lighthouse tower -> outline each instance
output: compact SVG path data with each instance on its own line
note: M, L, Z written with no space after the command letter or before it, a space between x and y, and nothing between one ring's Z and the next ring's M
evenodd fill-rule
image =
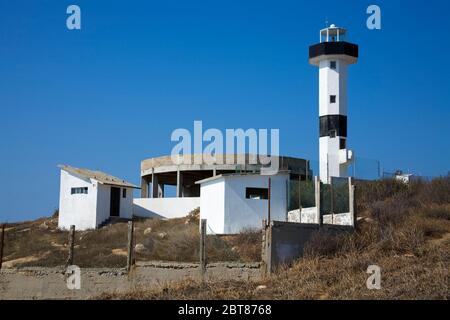
M319 67L319 121L320 128L319 149L319 157L320 165L319 170L320 178L323 183L330 183L330 177L346 177L348 166L352 160L353 154L351 150L347 149L347 85L348 65L356 63L358 58L358 46L345 41L346 33L346 29L333 25L320 31L320 43L310 46L309 51L309 63Z

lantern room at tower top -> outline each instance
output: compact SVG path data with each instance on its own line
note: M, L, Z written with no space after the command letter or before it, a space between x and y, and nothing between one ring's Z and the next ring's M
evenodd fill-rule
M345 41L345 37L347 32L348 31L344 28L337 27L333 24L326 28L320 31L320 43L325 42L336 42Z
M333 23L330 27L320 30L320 42L309 47L309 60L310 64L318 66L320 61L327 55L329 59L331 55L339 55L339 58L349 64L356 64L358 57L358 45L353 44L346 41L347 33L346 28L336 27Z

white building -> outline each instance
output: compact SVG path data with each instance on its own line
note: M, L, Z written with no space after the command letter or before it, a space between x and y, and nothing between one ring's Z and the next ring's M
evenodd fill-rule
M76 230L81 230L94 229L112 217L117 218L131 219L133 215L133 189L139 189L139 187L120 179L98 171L93 171L71 167L72 166L61 165L60 186L60 200L58 226L62 229L69 229L71 225L75 225Z
M413 181L418 179L415 175L411 174L406 174L402 172L397 172L394 177L395 177L396 180L402 182L406 184L408 184Z
M347 87L348 65L357 63L358 57L358 46L345 41L346 33L346 29L340 28L333 25L320 31L320 43L314 45L309 48L309 63L319 67L319 108L320 130L319 146L320 178L322 182L329 183L330 177L347 177L347 169L353 157L352 151L347 148Z
M207 234L235 234L240 232L245 229L261 228L263 218L268 220L269 177L270 179L270 220L287 221L287 201L289 173L281 173L271 176L266 176L258 174L223 174L195 182L200 185L200 219L207 219Z

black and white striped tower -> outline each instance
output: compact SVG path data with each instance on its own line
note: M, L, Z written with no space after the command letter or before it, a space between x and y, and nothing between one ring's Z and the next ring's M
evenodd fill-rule
M329 183L331 177L346 177L348 166L352 160L353 156L352 151L347 149L347 75L348 65L356 63L358 58L358 46L345 41L346 33L346 29L332 25L320 31L320 43L310 46L309 51L309 63L319 67L319 111L320 127L319 150L319 160L320 164L319 171L321 181L325 183Z

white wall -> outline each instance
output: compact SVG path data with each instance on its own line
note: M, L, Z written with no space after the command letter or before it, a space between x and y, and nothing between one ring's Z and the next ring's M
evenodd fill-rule
M200 210L200 219L207 219L207 234L223 234L225 226L225 181L223 177L220 178L202 183L201 185Z
M348 64L343 60L332 57L319 62L319 116L332 115L347 115L347 88ZM329 137L321 137L319 144L319 169L321 181L325 183L329 182L329 177L347 177L347 156L344 161L340 161L340 137L331 138ZM337 66L335 70L330 68L330 61L336 61ZM330 103L330 95L336 95L336 103Z
M120 210L120 217L122 218L131 219L133 216L133 199L134 189L130 188L125 188L127 190L126 193L126 198L123 198L123 190L124 188L121 188L121 192L120 197L121 195Z
M97 189L97 185L96 182L92 183L90 179L84 180L61 169L60 184L60 199L58 225L60 229L69 229L71 225L75 225L76 230L92 229L96 227ZM88 194L71 194L71 187L88 187Z
M110 218L111 187L110 185L98 184L97 214L97 225L101 224L101 223ZM120 218L131 219L133 215L133 189L120 187L116 186L120 189ZM127 189L127 197L124 199L122 195L123 189Z
M93 179L83 179L77 176L71 174L61 169L60 199L58 225L60 229L69 229L71 225L75 225L76 230L96 229L95 228L110 217L110 206L111 186L102 184ZM120 217L130 219L133 213L133 189L127 188L127 197L123 199L122 194L123 188L120 188ZM77 188L79 187L88 187L88 194L71 194L71 188Z
M184 217L188 215L190 211L200 207L200 198L196 197L187 197L183 198L135 198L133 201L133 215L141 217L145 217L168 218L166 219Z
M224 233L229 234L238 233L247 228L261 228L262 224L262 220L268 218L268 200L246 199L246 187L264 188L268 188L268 176L254 175L238 175L226 177L225 186L225 224ZM287 175L279 175L271 176L271 220L282 221L287 221L286 190L286 182L289 176Z
M247 229L261 228L263 219L267 219L268 215L268 200L250 199L246 199L246 187L263 188L268 188L268 176L254 175L234 175L232 176L225 176L206 182L201 185L201 202L200 215L202 219L207 219L208 227L207 234L235 234ZM287 217L287 201L286 197L288 174L271 176L271 220L286 221Z

